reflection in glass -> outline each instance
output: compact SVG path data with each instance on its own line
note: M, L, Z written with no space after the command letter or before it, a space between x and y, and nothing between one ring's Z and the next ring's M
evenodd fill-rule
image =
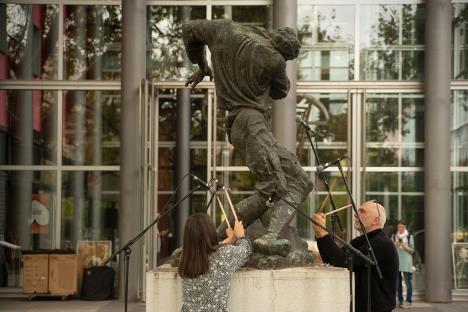
M195 19L206 19L206 8L202 6L148 6L148 12L149 14L147 38L148 46L147 67L148 71L147 75L148 79L163 80L185 80L196 66L193 66L187 59L182 39L181 26L184 21Z
M40 80L53 80L57 79L58 45L57 41L58 37L58 5L42 5L38 4L30 5L8 4L0 4L0 16L6 16L6 21L0 21L0 27L4 29L0 33L0 64L0 78L5 79ZM5 42L7 46L3 46Z
M452 172L452 194L453 202L454 230L453 228L454 233L453 242L468 242L468 172Z
M385 207L387 215L387 219L384 230L389 236L396 232L396 225L397 221L402 219L406 221L410 232L414 237L416 250L415 254L417 262L414 274L415 288L423 288L424 284L421 282L424 277L423 265L424 259L424 172L397 172L393 173L383 172L363 172L364 188L364 201L371 200L375 200Z
M404 5L361 5L360 31L361 75L360 79L367 80L421 80L424 72L424 24L425 12L424 5L406 4Z
M63 109L64 113L63 122L63 163L77 165L115 165L119 164L120 147L120 125L121 111L120 92L112 91L66 91L63 103Z
M424 159L424 151L423 147L424 135L424 101L421 94L410 94L403 93L399 94L368 94L366 98L366 127L367 165L372 166L422 166Z
M176 131L177 115L176 117L177 100L178 96L183 96L175 89L159 89L157 99L159 107L159 141L176 141ZM201 141L205 142L207 139L207 127L208 97L206 89L192 89L190 96L190 103L186 103L187 105L191 105L191 125L186 125L191 127L191 141ZM182 90L189 90L187 89L179 89Z
M225 119L227 115L226 111L217 109L216 114L216 145L214 146L213 155L216 165L217 166L246 166L245 160L229 141L227 136L225 124Z
M330 6L298 5L298 37L302 44L301 52L298 58L298 80L350 80L354 79L354 39L355 33L354 24L354 6Z
M453 36L453 79L460 80L464 80L468 79L468 10L468 4L456 3L458 4L452 4L453 8L453 18L452 22Z
M71 172L64 172L62 176L62 186L61 219L62 223L61 234L61 247L76 249L76 245L79 240L108 240L112 241L112 249L116 247L116 242L118 238L118 214L120 203L120 177L118 172L82 171L75 171Z
M424 263L424 195L407 195L401 197L402 207L401 219L402 219L408 222L407 227L408 231L414 235L415 248L415 252L417 259L417 261ZM421 274L420 269L415 274Z
M398 173L376 173L370 172L365 174L365 184L367 192L382 192L386 193L391 192L398 192Z
M44 90L14 90L6 91L4 105L0 105L0 164L17 165L49 165L56 164L57 132L57 92Z
M315 133L315 139L318 144L318 149L316 148L321 163L334 160L342 157L347 154L348 128L348 105L347 94L298 94L297 98L296 115L308 123ZM304 127L298 126L297 133L298 146L297 155L302 165L309 166L316 166L316 160L309 142L305 133Z
M405 192L424 192L424 172L401 172L402 185Z
M255 26L259 26L267 29L271 28L272 18L272 10L271 6L235 6L228 5L224 6L212 6L212 19L230 19L236 22L244 25Z
M0 193L6 196L0 196L0 217L0 236L0 240L4 240L20 246L22 250L43 249L49 249L54 248L55 240L55 219L56 203L55 198L57 189L56 186L56 173L47 171L0 171ZM21 269L18 265L21 254L8 248L4 250L5 258L10 269L8 271L8 285L1 285L4 286L17 287L21 286Z
M468 91L464 90L453 91L452 101L451 132L451 147L452 151L451 155L452 161L451 160L452 166L468 166Z
M170 191L175 189L175 146L172 148L165 148L159 147L158 152L158 191Z
M77 6L67 5L64 9L66 19L64 25L64 78L70 80L120 80L121 56L122 18L121 6Z

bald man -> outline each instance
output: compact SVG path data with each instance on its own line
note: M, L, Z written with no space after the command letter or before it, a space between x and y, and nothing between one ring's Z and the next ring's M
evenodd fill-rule
M386 220L386 212L383 206L374 201L368 201L361 205L358 210L358 214L362 222L370 243L374 251L383 278L379 279L375 266L371 268L370 286L371 294L371 312L388 312L394 310L396 303L396 286L399 266L396 248L390 239L382 230ZM339 267L348 268L346 260L345 249L338 247L329 234L320 227L313 225L319 251L324 262ZM353 271L355 274L355 311L363 312L367 311L367 267L365 262L360 258L353 255ZM361 251L364 255L369 255L366 241L364 235L360 235L351 241L350 244ZM313 215L314 220L319 224L325 227L325 217L323 213ZM361 232L361 228L356 217L354 226L357 231Z

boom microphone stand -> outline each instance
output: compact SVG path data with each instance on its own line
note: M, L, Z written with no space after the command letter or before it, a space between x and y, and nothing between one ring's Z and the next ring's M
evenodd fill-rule
M128 281L129 265L131 250L131 246L137 241L152 227L166 215L176 207L187 198L202 187L198 185L194 188L187 194L169 208L155 218L153 222L144 229L132 239L129 241L121 248L113 254L105 261L103 265L105 265L119 254L124 252L124 270L125 282L124 280L125 286L125 305L124 311L127 312L128 304Z
M335 240L340 242L346 250L346 256L348 265L350 284L350 312L354 311L353 310L353 299L352 286L353 258L353 254L357 256L363 260L369 268L374 265L377 265L377 261L371 259L365 255L358 249L353 246L340 237L334 232L329 230L325 227L318 223L313 219L306 214L298 207L296 203L292 203L283 198L282 196L277 193L271 196L283 201L295 210L304 217L310 221L315 225L326 231ZM368 295L370 299L370 284L368 284ZM370 312L370 304L368 304L368 311ZM368 271L368 273L368 278L370 275Z
M352 204L352 208L356 216L360 226L361 230L361 232L365 237L369 252L370 256L373 260L375 262L377 274L378 274L379 279L383 279L382 274L377 261L372 247L370 243L368 238L367 233L363 224L359 217L358 212L347 181L346 177L344 176L343 169L340 162L338 160L337 165L337 166L340 172L342 178L344 182L347 192Z
M315 146L314 145L311 134L315 137L315 133L306 122L301 119L302 118L296 117L297 124L298 123L304 127L306 134L311 145L314 156L317 164L319 164L317 172L318 172L319 177L323 182L327 191L330 202L332 206L332 210L336 210L336 206L333 199L329 185L325 176L324 171L320 169L321 167L321 163ZM332 227L332 231L335 233L337 224L341 232L343 228L337 214L332 214L331 217Z
M374 251L370 243L368 238L367 233L363 224L359 217L357 209L354 201L346 178L344 175L342 166L340 161L338 161L337 166L340 172L342 178L344 182L348 195L351 200L353 210L357 218L359 225L361 229L361 233L364 235L368 249L369 254L375 264L376 269L379 279L383 278L379 265L375 256ZM370 311L371 300L370 295L370 282L371 266L367 264L367 272L368 296L368 311Z

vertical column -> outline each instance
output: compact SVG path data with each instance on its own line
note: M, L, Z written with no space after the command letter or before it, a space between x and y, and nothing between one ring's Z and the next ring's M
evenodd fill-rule
M191 122L191 109L190 88L177 89L177 110L176 114L177 118L176 133L176 183L181 182L177 195L177 201L190 191L190 178L185 178L182 182L183 176L190 172L190 144ZM190 199L187 199L176 208L176 226L177 230L176 234L177 246L182 246L184 226L187 219L190 213Z
M102 200L102 177L101 172L97 171L89 173L92 177L92 185L89 185L91 202L90 205L92 220L91 218L92 238L96 240L101 239L102 219L103 210L101 206ZM103 98L102 91L94 91L92 99L93 115L93 121L92 136L93 146L92 163L97 166L102 165L102 107ZM104 25L102 17L104 15L105 11L104 7L96 6L93 10L94 20L90 30L91 36L96 42L95 48L100 51L103 47L103 40L99 40L100 34L104 33ZM93 80L102 80L103 64L103 58L102 53L95 53L93 67L89 69Z
M425 185L425 253L426 275L426 300L430 302L451 302L452 277L451 264L451 241L450 237L451 227L451 211L450 139L450 105L451 43L451 0L428 0L426 3L425 62L425 175L424 179Z
M287 62L287 74L290 81L290 90L286 98L279 100L273 102L273 114L272 118L273 128L273 133L282 145L295 154L296 154L296 78L296 60ZM288 26L296 30L297 26L297 0L290 0L286 1L282 0L273 0L273 28Z
M84 165L85 161L85 141L86 129L85 125L86 121L86 91L75 91L69 93L67 99L70 106L68 114L69 116L73 148L72 159L73 165L80 166ZM78 80L86 80L86 70L88 65L85 53L87 45L87 10L85 6L76 6L72 12L72 18L75 24L74 37L76 44L76 48L73 55L75 68L71 67ZM70 173L73 198L73 211L72 236L73 246L76 246L77 241L83 239L84 228L85 184L85 177L83 171L74 171Z
M17 243L24 249L28 249L32 248L32 237L30 220L32 215L31 207L33 174L31 171L17 171L12 174L12 204L15 208L15 213L13 213L14 223L14 227L16 231ZM18 119L14 125L14 134L16 138L14 144L12 162L15 165L33 165L33 117L32 106L33 100L32 91L28 90L23 91L18 91L16 106ZM18 79L30 80L33 79L33 21L33 14L32 5L28 5L24 7L29 19L25 25L24 34L24 44L23 55L17 69Z
M176 183L181 182L177 196L177 200L180 199L190 191L190 179L187 178L182 181L183 177L190 172L190 146L191 124L191 89L187 88L182 89L177 89L177 107L176 116L177 120L176 129ZM182 246L184 226L187 219L190 214L190 199L187 199L176 208L176 235L177 246ZM179 19L181 23L190 20L191 12L189 6L184 6L180 8L179 15ZM189 68L190 64L185 56L185 68Z
M141 141L139 135L141 126L139 122L139 91L140 81L145 78L146 62L146 0L122 0L123 22L122 47L122 82L121 147L121 164L120 179L121 185L120 200L121 204L119 216L119 235L121 244L125 244L139 232L140 226L141 205L139 199L139 188L141 184L139 179L140 159L138 151L142 151ZM130 261L128 288L128 300L136 300L138 293L138 260L141 253L141 240L133 245L132 252L133 256ZM119 298L124 300L124 288L123 261L120 262Z

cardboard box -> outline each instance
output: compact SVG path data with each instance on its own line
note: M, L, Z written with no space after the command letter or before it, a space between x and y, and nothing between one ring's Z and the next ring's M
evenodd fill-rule
M23 293L28 294L59 296L67 296L77 294L77 258L76 254L28 254L23 256Z
M50 254L49 257L49 291L51 295L57 295L61 296L66 295L73 295L77 293L77 256L74 254Z
M44 294L48 293L49 286L48 283L48 278L49 254L31 254L29 255L23 255L23 292L26 294Z

